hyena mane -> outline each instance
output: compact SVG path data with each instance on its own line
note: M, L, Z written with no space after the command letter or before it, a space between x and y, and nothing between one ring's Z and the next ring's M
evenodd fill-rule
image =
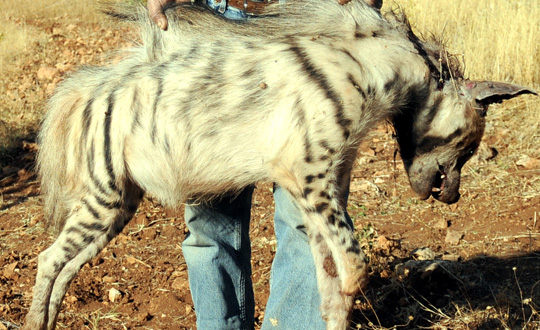
M131 49L147 60L151 61L165 55L173 53L194 40L211 38L217 41L240 37L251 45L255 45L259 42L289 39L304 36L311 38L321 36L340 39L349 38L356 38L363 33L367 35L388 29L390 22L380 20L380 13L372 10L362 1L354 1L346 7L340 5L334 1L313 1L299 0L279 4L277 0L265 8L264 16L246 20L228 20L198 1L192 4L180 3L166 5L165 10L171 27L164 34L149 17L144 7L134 7L130 5L121 6L117 5L107 10L108 14L133 23L134 28L140 31L140 47ZM339 23L335 22L339 18Z

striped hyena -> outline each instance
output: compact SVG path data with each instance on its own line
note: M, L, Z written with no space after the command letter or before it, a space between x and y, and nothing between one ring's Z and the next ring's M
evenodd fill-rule
M237 191L260 180L272 180L289 191L303 213L317 269L322 311L329 329L346 329L354 295L366 285L367 267L363 255L343 214L351 169L359 142L377 123L387 120L393 124L411 186L424 199L430 196L450 204L459 199L460 170L481 142L487 105L525 93L535 93L527 88L502 83L465 81L456 62L439 45L422 41L414 35L405 19L394 15L381 16L380 1L361 1L295 0L276 8L268 6L271 15L242 22L225 20L199 5L186 5L168 10L169 31L160 31L142 11L136 18L143 40L119 63L104 67L82 69L64 81L51 99L39 136L38 166L45 198L45 217L61 232L53 245L40 254L33 300L24 329L53 329L66 288L82 266L119 233L133 215L145 191L152 194L166 205L175 206L190 198L202 200Z

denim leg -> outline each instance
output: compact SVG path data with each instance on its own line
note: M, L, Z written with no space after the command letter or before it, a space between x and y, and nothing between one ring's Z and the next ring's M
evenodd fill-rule
M249 226L251 200L254 187L249 187L233 199L225 197L222 200L205 205L187 206L185 216L189 233L182 246L188 269L189 283L197 317L197 326L198 330L214 329L218 330L237 329L253 329L254 317L254 298L251 277Z
M274 191L274 196L276 208L274 218L274 224L277 241L277 249L271 269L270 296L267 303L264 320L261 330L278 329L313 330L326 329L326 325L322 318L320 310L320 297L318 292L314 261L309 244L302 216L298 208L287 191L276 185Z
M270 296L268 300L263 323L261 330L279 329L312 330L326 330L326 324L322 317L320 310L320 297L317 285L316 272L314 261L305 228L302 216L292 197L287 191L276 185L274 191L274 196L276 208L274 222L277 241L277 249L272 266L270 285ZM352 221L346 211L344 214L352 228Z

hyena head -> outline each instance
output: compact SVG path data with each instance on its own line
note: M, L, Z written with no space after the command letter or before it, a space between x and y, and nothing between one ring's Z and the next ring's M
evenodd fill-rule
M412 188L423 200L432 196L437 200L449 204L457 202L460 197L459 191L461 170L464 164L471 158L481 141L484 130L486 113L489 105L527 93L536 94L533 90L523 87L506 83L486 81L472 81L452 78L447 80L439 80L429 92L425 102L421 107L408 116L401 115L393 119L400 147L400 151Z

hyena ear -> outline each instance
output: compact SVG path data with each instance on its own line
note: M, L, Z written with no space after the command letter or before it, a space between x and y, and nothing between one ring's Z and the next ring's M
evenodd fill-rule
M500 103L504 100L513 98L523 94L530 94L539 95L534 90L521 86L507 83L487 81L477 82L471 81L466 83L466 87L469 91L476 102L486 106L495 103Z

